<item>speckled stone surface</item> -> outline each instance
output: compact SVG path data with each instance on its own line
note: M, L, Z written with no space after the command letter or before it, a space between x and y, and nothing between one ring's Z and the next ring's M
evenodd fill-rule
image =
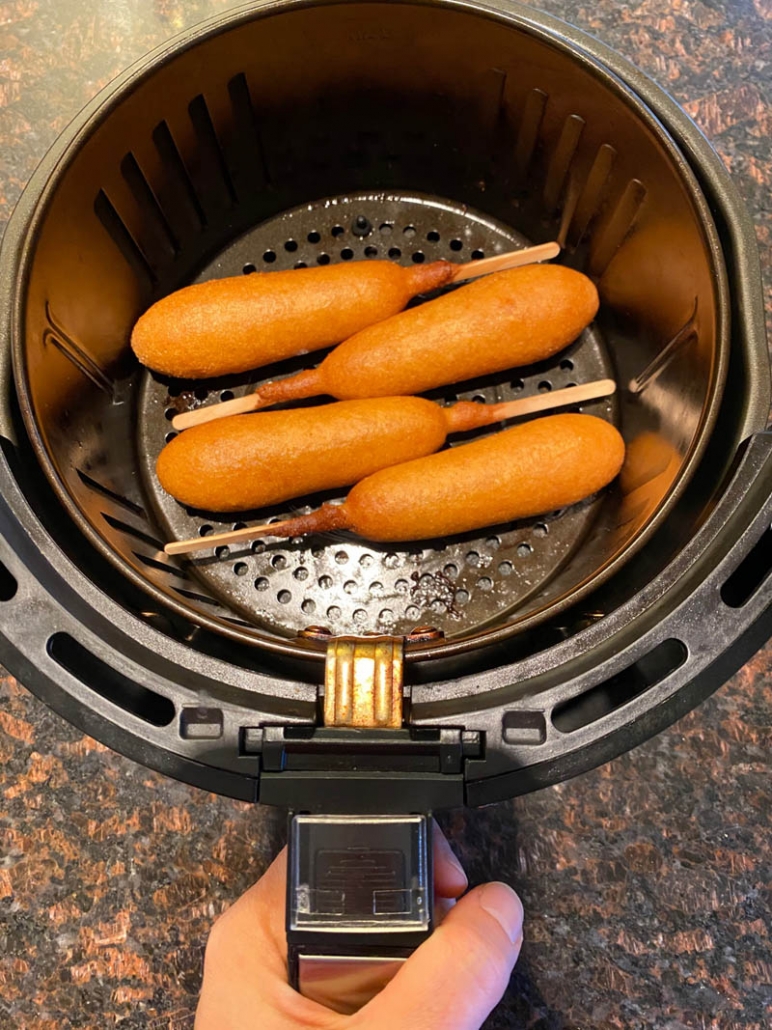
M443 821L474 882L502 877L520 890L527 910L526 946L508 994L488 1026L548 1030L762 1030L772 1025L772 815L769 756L772 748L772 648L766 647L716 696L654 741L579 780L483 811L454 814ZM282 842L282 820L275 814L178 785L108 751L55 717L10 678L0 681L0 1027L46 1030L119 1026L128 1030L187 1030L192 1027L204 943L211 920L259 875ZM756 220L768 291L772 275L772 118L769 105L772 67L772 3L768 0L601 0L589 6L542 0L541 6L580 25L626 55L672 92L709 135L734 175ZM182 27L237 4L223 0L55 0L0 1L0 220L5 220L39 159L73 114L122 68Z

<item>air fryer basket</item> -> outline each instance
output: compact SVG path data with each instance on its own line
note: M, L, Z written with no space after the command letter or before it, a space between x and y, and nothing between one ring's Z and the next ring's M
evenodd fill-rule
M494 797L565 776L650 734L716 684L719 657L762 616L755 587L734 610L719 588L763 536L768 442L762 435L768 407L768 376L750 231L719 162L685 117L653 86L599 44L550 19L505 2L288 2L252 6L186 34L107 89L68 131L28 188L3 246L4 305L16 381L4 380L2 558L18 586L4 608L5 660L51 703L116 747L177 775L238 796L255 796L263 746L248 728L314 722L323 647L297 634L311 623L338 633L406 633L419 624L438 626L446 637L408 646L411 724L477 732L466 771ZM293 363L214 383L173 382L138 370L127 343L134 320L153 300L193 280L334 261L469 259L556 238L566 246L561 259L596 279L603 303L596 324L554 362L435 393L436 400L503 399L613 375L619 396L584 408L618 423L628 444L628 463L613 490L572 510L458 539L384 548L343 535L253 546L186 562L164 557L163 540L233 526L211 514L186 511L161 493L152 471L174 413L293 370ZM722 606L722 633L694 637L707 605ZM698 610L678 631L673 626L688 599Z
M407 632L429 622L466 647L503 637L549 616L613 571L673 504L701 455L716 418L728 353L727 285L715 228L694 177L667 134L630 91L553 45L458 8L388 4L315 4L243 24L165 60L102 118L72 152L40 214L28 265L24 333L17 341L17 380L30 438L61 499L92 540L157 598L199 624L228 628L230 634L307 654L296 634L313 622L337 632ZM196 278L339 260L468 258L560 237L568 262L597 278L603 305L596 327L554 363L447 390L443 395L500 399L611 375L621 384L620 403L600 402L588 409L618 421L630 448L621 487L602 499L550 517L458 540L383 549L336 536L283 544L257 540L253 547L188 562L165 558L160 542L221 527L215 518L185 512L158 489L152 469L175 410L244 389L244 381L197 384L162 381L139 373L127 346L133 322L152 299Z

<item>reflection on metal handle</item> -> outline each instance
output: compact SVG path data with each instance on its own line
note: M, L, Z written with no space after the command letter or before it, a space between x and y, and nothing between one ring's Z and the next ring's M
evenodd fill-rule
M407 956L400 957L383 955L355 956L312 954L300 954L298 958L298 987L301 994L335 1011L345 1014L356 1012L382 990L398 971Z

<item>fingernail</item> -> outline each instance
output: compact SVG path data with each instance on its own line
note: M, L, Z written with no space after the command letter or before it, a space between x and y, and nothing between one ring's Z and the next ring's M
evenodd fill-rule
M524 914L522 903L513 889L503 882L493 882L482 887L479 896L481 907L497 921L509 938L512 943L516 943L522 935Z

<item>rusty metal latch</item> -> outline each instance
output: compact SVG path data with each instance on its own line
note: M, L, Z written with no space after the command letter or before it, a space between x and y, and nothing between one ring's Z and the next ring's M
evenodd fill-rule
M403 677L404 637L346 637L331 638L327 648L325 672L324 725L328 727L375 728L401 729L403 714Z

